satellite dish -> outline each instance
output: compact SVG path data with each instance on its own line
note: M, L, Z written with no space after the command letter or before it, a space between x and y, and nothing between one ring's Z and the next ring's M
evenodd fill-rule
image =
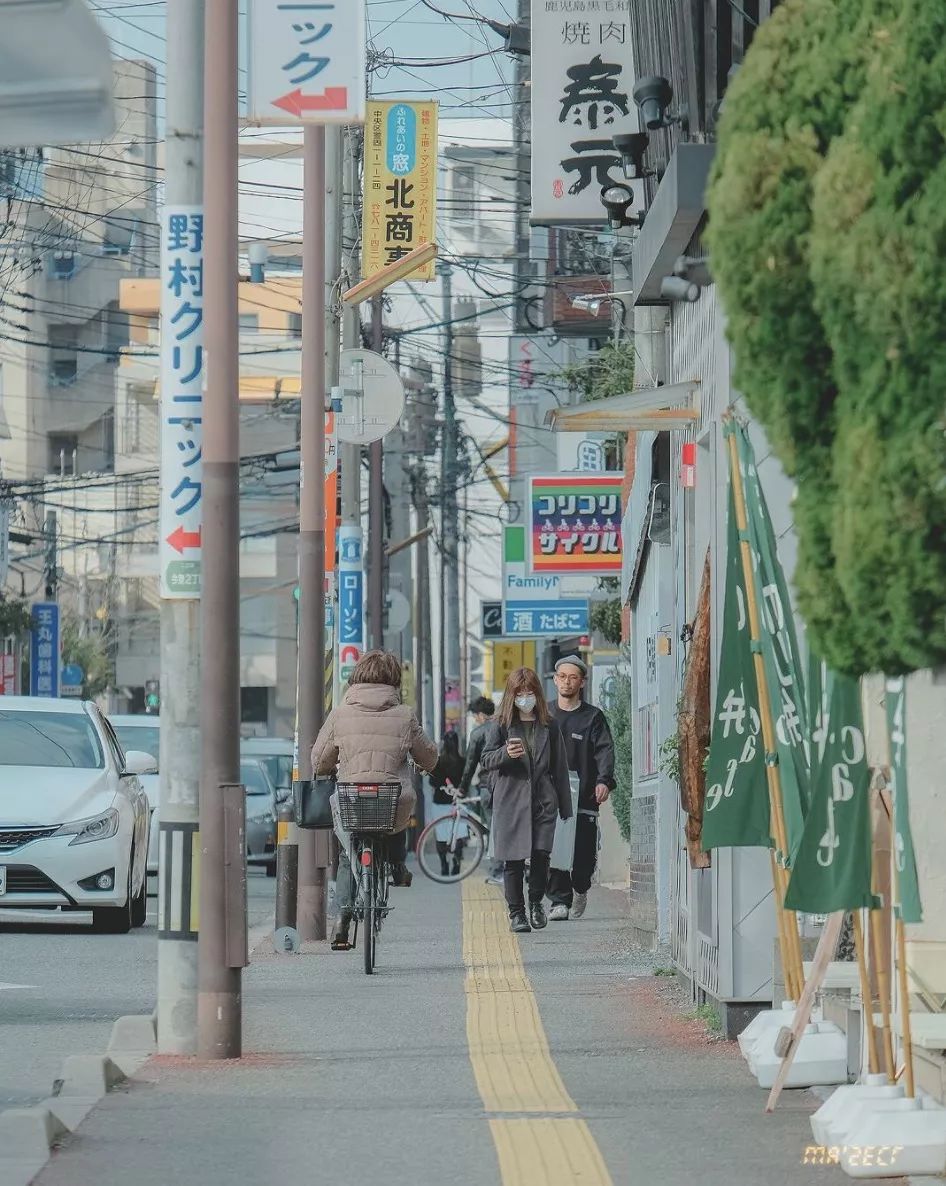
M365 445L381 439L397 425L404 409L405 397L403 384L395 367L378 353L363 349L348 349L341 352L339 371L339 387L333 390L333 403L340 399L341 411L336 411L335 421L338 437L342 442Z

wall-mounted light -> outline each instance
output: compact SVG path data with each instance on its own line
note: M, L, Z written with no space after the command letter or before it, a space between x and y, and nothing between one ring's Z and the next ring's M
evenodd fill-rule
M640 180L653 175L653 171L645 168L643 159L649 145L650 137L646 132L637 132L633 133L617 133L612 136L612 142L615 148L621 155L623 172L626 180Z
M681 301L694 302L698 300L702 289L712 284L713 280L709 267L709 260L705 257L697 257L679 256L675 264L672 275L663 278L661 282L661 297L672 302Z
M601 201L607 213L609 225L614 229L635 225L640 226L643 220L643 213L631 218L627 212L634 205L635 196L631 187L622 183L616 183L603 188L601 192Z
M685 108L673 113L669 111L673 96L672 84L665 78L660 76L649 76L641 79L635 84L632 92L635 103L639 109L644 126L650 131L667 128L679 123L686 131L688 126L687 113Z

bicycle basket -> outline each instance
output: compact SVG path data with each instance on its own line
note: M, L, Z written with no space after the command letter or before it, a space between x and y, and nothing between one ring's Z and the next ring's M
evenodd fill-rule
M347 832L366 833L390 833L394 831L396 813L401 790L401 783L363 784L337 783L337 794L340 818L343 827Z

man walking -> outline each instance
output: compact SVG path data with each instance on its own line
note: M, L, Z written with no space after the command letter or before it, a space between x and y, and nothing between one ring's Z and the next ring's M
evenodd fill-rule
M553 921L565 921L571 916L579 919L585 912L588 894L597 861L599 807L606 801L615 785L613 740L604 713L598 708L583 701L582 694L587 674L587 666L578 656L570 655L557 660L554 679L558 694L550 709L564 736L569 769L579 775L579 793L574 860L572 871L551 869L547 894L553 904L548 917Z
M495 704L493 700L482 695L471 702L469 710L476 723L468 738L465 767L460 784L460 788L464 796L468 795L477 773L489 727L495 712ZM491 791L484 771L479 771L478 791L482 799L483 814L487 824L491 822ZM502 863L493 861L490 865L488 880L500 885L502 876Z

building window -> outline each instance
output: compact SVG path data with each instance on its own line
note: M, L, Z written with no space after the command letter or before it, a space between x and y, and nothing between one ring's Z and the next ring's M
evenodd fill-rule
M48 473L74 476L77 471L77 462L78 436L74 434L49 434L48 439L49 456L48 463Z
M77 358L73 356L68 358L62 357L54 359L52 363L52 377L55 385L69 385L75 382L77 375Z
M253 333L259 331L259 315L256 313L239 313L239 327L241 332L248 332Z
M53 259L53 279L66 280L71 279L75 272L76 268L76 263L74 254L70 252L55 252Z
M453 168L452 179L452 201L454 221L468 224L474 222L474 205L476 189L476 172L474 167L470 165L458 165Z
M302 334L302 317L301 313L290 313L288 316L288 333L290 337L297 338L301 338Z

